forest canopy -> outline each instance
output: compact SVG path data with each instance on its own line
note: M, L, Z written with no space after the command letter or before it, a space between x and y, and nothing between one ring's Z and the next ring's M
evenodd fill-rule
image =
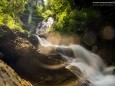
M19 30L23 32L23 30L31 31L30 30L37 27L38 23L44 19L47 19L49 17L53 17L55 19L55 23L52 28L51 30L55 30L60 32L73 33L78 33L78 31L82 29L87 28L90 23L91 22L93 21L96 25L98 24L98 20L100 16L100 13L95 10L92 10L92 8L84 8L86 7L81 8L75 1L76 0L16 0L18 1L12 0L1 0L0 3L0 25L4 25L4 24L8 26L13 29Z
M26 1L24 0L0 0L0 25L6 25L13 29L17 29L18 30L23 31L21 28L21 24L22 24L20 20L19 15L21 12L22 14L25 9L25 7Z

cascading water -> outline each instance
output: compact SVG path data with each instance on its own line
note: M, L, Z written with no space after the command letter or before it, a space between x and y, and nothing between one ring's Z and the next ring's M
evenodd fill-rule
M45 47L53 46L52 43L48 42L45 38L40 38L37 34L36 36L38 39L41 45Z
M47 33L48 28L50 28L54 22L54 18L50 17L46 20L45 19L39 23L36 29L36 34L42 35L43 34Z
M28 8L30 12L29 14L28 21L28 25L31 23L32 19L32 9L30 8Z
M83 46L77 45L64 46L60 45L54 45L46 40L46 39L38 37L38 39L41 45L45 47L47 47L51 46L55 48L57 53L60 53L58 54L62 55L62 57L66 59L68 63L68 66L66 66L67 70L70 66L75 66L79 68L87 80L89 80L91 84L89 85L92 86L115 86L115 76L113 73L112 75L114 68L115 70L115 67L107 67L100 57L92 52L89 51L82 47ZM76 72L75 74L77 74Z

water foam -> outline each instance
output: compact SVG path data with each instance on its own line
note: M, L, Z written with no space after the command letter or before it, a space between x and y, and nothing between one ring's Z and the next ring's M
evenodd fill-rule
M113 73L113 69L115 69L115 67L107 67L106 65L100 57L92 52L91 52L87 50L83 47L79 45L62 46L63 45L54 45L46 40L46 39L38 37L38 39L41 45L45 47L49 47L50 46L55 47L57 53L61 55L61 56L67 60L68 64L69 65L65 67L68 68L71 66L75 66L78 67L86 78L88 80L92 83L91 84L90 86L115 86L115 75L111 74ZM76 72L75 74L77 74Z
M45 19L39 23L36 29L36 34L42 35L46 33L47 33L49 27L50 28L54 22L54 18L50 17L49 16L47 20L45 20Z

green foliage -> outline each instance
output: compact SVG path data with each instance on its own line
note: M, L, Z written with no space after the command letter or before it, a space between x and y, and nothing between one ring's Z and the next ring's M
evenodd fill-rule
M72 9L74 8L72 7L74 2L74 0L69 1L71 0L50 0L48 3L47 7L46 5L46 10L45 10L43 15L46 19L48 16L51 16L55 18L56 22L54 26L55 30L62 32L71 33L77 33L77 32L80 27L84 27L87 21L87 13L85 9L80 10L76 9Z
M11 1L5 0L1 0L0 3L0 8L2 11L2 13L7 14L8 14L13 17L14 17L19 13L23 12L25 8L24 5L25 7L26 1L24 0L9 0Z
M96 22L97 24L97 22L100 17L100 13L97 11L90 8L89 10L89 8L85 8L79 9L79 7L74 8L73 5L74 7L74 0L49 0L47 5L45 6L45 10L41 12L43 17L46 18L48 18L50 16L54 18L55 18L56 22L53 27L53 28L55 28L50 30L55 30L66 33L78 33L79 28L80 29L86 28L88 27L88 23L89 25L93 20L95 24Z
M86 10L88 9L82 8L80 11L77 6L77 8L72 7L74 6L74 1L76 0L48 0L48 3L46 4L44 4L44 0L40 0L42 1L41 5L38 0L0 0L0 25L4 25L4 24L8 26L13 29L18 30L22 32L24 32L25 31L21 29L22 25L24 27L22 28L29 29L28 32L31 29L35 28L38 24L38 22L43 21L41 20L46 19L50 16L53 17L56 21L56 22L51 30L56 30L62 32L73 33L77 33L79 28L80 29L88 26L87 25L87 24L91 24L89 23L95 20L99 17L97 11L94 11L90 9ZM30 22L29 20L30 17ZM30 15L31 13L31 17Z
M82 12L83 11L74 10L68 13L66 12L68 11L62 12L62 13L57 15L56 17L58 20L58 22L57 22L55 27L59 27L55 29L58 29L56 30L64 31L65 33L65 31L69 33L72 33L70 32L74 33L78 32L77 31L80 27L78 26L82 25L80 26L84 26L86 21L87 15L84 11Z
M50 10L46 10L46 11L42 13L42 18L43 16L46 20L49 16L53 15L53 12Z
M43 9L42 5L39 4L37 0L32 1L34 0L30 1L28 1L25 7L26 9L21 15L20 17L22 21L24 24L23 23L23 28L27 30L27 31L31 31L33 29L37 27L39 21L43 20L42 13Z
M11 1L7 0L0 0L0 25L6 25L12 29L16 29L22 31L23 33L23 30L21 28L21 22L18 16L18 15L24 11L25 9L25 7L24 7L26 3L26 1L24 0L9 0Z

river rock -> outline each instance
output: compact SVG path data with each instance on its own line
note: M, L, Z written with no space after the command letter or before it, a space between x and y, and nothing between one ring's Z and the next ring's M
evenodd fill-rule
M88 80L84 78L83 75L78 68L75 68L75 72L76 71L82 74L79 75L81 76L78 76L73 72L69 69L68 69L64 66L58 67L60 68L54 68L64 63L65 61L61 56L54 53L50 54L44 54L39 52L39 47L37 48L35 48L29 40L18 35L13 33L13 31L11 31L11 33L8 37L8 34L4 34L3 38L1 39L0 40L0 51L4 54L4 58L1 59L5 62L15 70L17 74L21 76L23 78L30 81L33 85L34 86L88 86L89 84L90 83L86 81ZM9 40L9 36L12 34L15 34L10 38ZM84 80L85 82L85 83L81 81ZM24 85L25 86L31 86L29 85ZM5 85L0 85L0 86L4 86ZM19 85L19 86L23 86L23 85ZM2 28L4 28L3 26ZM13 86L12 84L11 86ZM47 51L47 48L46 49ZM7 75L8 77L8 74ZM15 77L14 78L15 80ZM18 81L17 82L18 84Z
M33 85L29 82L23 79L18 75L17 74L13 69L2 61L0 59L0 86L31 86Z

